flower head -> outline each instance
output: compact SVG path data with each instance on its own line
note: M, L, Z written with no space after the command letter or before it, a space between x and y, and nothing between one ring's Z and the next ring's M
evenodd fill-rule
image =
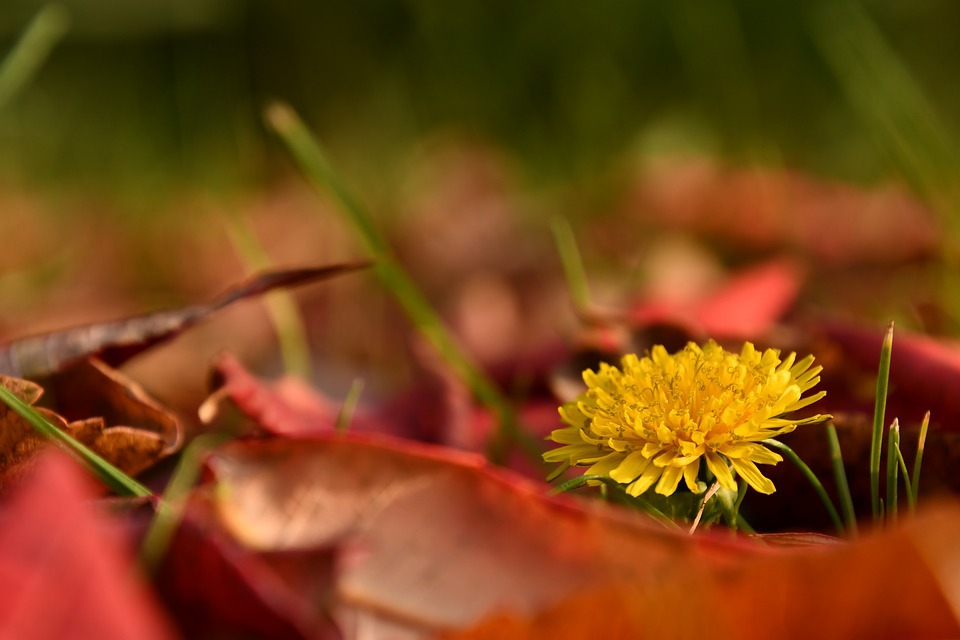
M823 398L825 391L802 397L819 382L820 366L812 367L813 355L797 361L794 352L781 361L779 350L757 351L752 343L745 343L739 355L726 351L712 340L702 347L692 342L672 356L661 346L655 346L648 357L623 356L621 369L602 362L598 371L587 370L582 374L588 390L558 410L566 427L553 431L549 438L563 446L543 454L546 461L591 467L584 473L608 476L626 487L628 493L637 497L655 485L657 494L673 495L682 477L690 491L698 492L697 480L702 458L721 486L736 491L735 473L761 494L775 492L774 484L758 470L757 464L775 464L783 459L760 442L795 429L798 425L824 421L831 416L822 415L793 420L783 416Z

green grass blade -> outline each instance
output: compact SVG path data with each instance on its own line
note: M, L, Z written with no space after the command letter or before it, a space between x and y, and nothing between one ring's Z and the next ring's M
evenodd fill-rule
M286 290L270 291L265 295L264 300L276 332L285 371L309 381L312 377L312 370L310 352L306 331L302 318L292 293ZM248 271L252 273L268 270L273 265L247 222L239 217L232 217L226 227L232 243L244 263Z
M900 438L898 433L896 440L895 452L899 469L903 476L906 489L905 491L910 511L914 511L916 507L916 503L915 498L911 491L911 478L904 458L900 446Z
M898 481L898 474L897 451L899 444L899 423L895 418L888 432L887 468L886 505L888 523L895 523L897 519Z
M916 454L911 478L912 480L910 490L916 502L919 496L919 481L921 466L930 419L930 413L928 410L923 419L920 430Z
M879 487L881 450L883 439L883 430L885 418L885 411L889 382L889 373L892 354L894 323L890 321L882 343L877 379L873 426L870 455L870 471L871 503L874 522L880 522L880 492Z
M45 6L36 14L19 39L0 65L0 110L13 99L35 74L42 65L56 44L67 31L69 24L69 13L65 6L59 3L53 3Z
M491 458L502 461L510 444L517 444L534 459L540 460L540 446L519 429L512 406L499 390L473 363L456 342L413 280L391 255L386 241L377 230L370 215L348 189L309 130L289 106L275 103L267 108L265 116L267 122L285 144L308 179L320 191L329 194L338 205L369 254L375 261L373 269L380 281L400 304L418 329L466 384L470 387L475 397L498 417L500 428L492 444Z
M568 288L575 307L579 310L586 310L590 304L590 297L586 274L577 245L575 236L569 223L565 218L557 217L552 222L552 230L567 282Z
M0 399L32 426L38 433L64 446L67 451L72 453L88 466L92 472L117 494L141 497L149 497L153 495L149 489L121 471L84 445L49 422L33 408L25 403L17 396L4 387L0 385Z
M856 537L858 532L856 516L848 483L847 476L836 428L832 422L828 422L826 428L828 439L828 446L835 477L835 481L840 505L846 524L847 531L851 537Z
M198 478L203 456L211 449L221 443L232 438L233 434L209 433L197 437L185 448L157 506L154 517L143 539L139 553L140 565L149 576L157 570L162 559L182 518L188 494Z
M783 452L798 468L811 484L820 499L824 505L835 527L842 535L845 530L843 523L829 496L820 481L813 472L790 447L774 439L762 440L762 444L776 448Z

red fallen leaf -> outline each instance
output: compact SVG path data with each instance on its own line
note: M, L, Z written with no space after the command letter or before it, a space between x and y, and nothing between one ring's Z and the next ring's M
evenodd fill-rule
M479 457L412 443L387 443L357 436L303 441L283 440L231 443L216 451L209 461L220 490L203 494L227 531L248 548L267 551L319 548L347 544L362 549L335 575L334 617L358 636L420 638L465 629L496 613L512 612L525 635L500 624L475 637L546 637L546 629L571 638L572 631L643 630L642 637L704 637L791 637L809 637L817 627L818 636L956 636L960 631L953 609L960 601L951 570L960 557L954 541L960 533L960 507L952 504L893 531L865 537L860 543L784 548L710 534L691 536L657 526L640 515L599 503L544 497L539 487L507 471L491 467ZM619 600L591 600L597 607L578 607L584 595L628 583Z
M734 274L714 293L694 306L692 314L708 335L721 339L728 338L756 338L765 334L790 308L797 298L803 279L799 266L790 260L775 259L745 269Z
M805 638L954 637L960 630L955 611L960 599L952 569L944 565L947 557L957 558L955 540L960 531L960 510L956 504L930 510L897 530L878 533L853 544L798 548L781 553L749 556L735 566L719 568L706 564L690 566L682 561L666 572L655 584L612 584L579 593L533 616L497 614L466 633L450 635L458 640L602 637L627 638L648 637L740 639Z
M273 382L264 381L249 373L240 361L230 354L222 354L214 365L214 391L201 408L201 419L208 423L214 420L224 399L229 399L264 431L273 435L307 437L334 431L343 406L333 402L316 389L295 376L285 376ZM457 440L461 435L473 442L463 425L470 417L473 406L462 383L428 367L426 374L412 390L374 408L357 407L352 413L348 427L349 432L388 434L425 441L462 445Z
M108 364L117 365L158 343L171 338L214 312L239 300L262 294L279 287L288 287L331 277L370 266L366 261L324 267L268 272L255 277L223 294L211 303L198 305L109 322L100 323L19 339L0 347L0 374L30 378L48 375L86 358L97 357Z
M799 292L803 277L798 264L785 259L774 259L752 266L733 274L713 293L690 304L680 306L655 300L642 302L630 309L629 320L632 326L641 329L650 325L674 324L692 336L707 336L717 339L754 339L765 334L792 306Z
M240 361L230 354L223 354L213 366L218 387L201 409L201 418L206 422L211 422L218 413L220 401L228 397L265 432L281 436L308 436L329 433L335 430L341 409L301 379L291 376L286 376L272 383L262 381L247 371ZM358 408L351 417L349 427L350 431L390 433L404 436L405 423L395 415L392 419L386 419L378 414Z
M323 549L259 554L243 547L220 530L211 520L209 513L193 504L188 509L157 576L158 590L188 637L259 637L275 639L332 639L341 637L323 608L330 602L329 588L333 584L334 554L333 549Z
M0 600L0 637L37 640L68 638L128 638L142 640L177 637L143 583L136 579L131 558L117 530L111 530L91 507L96 491L91 481L72 460L62 453L53 450L43 456L21 487L3 505L3 525L0 529L0 584L5 585L4 596Z

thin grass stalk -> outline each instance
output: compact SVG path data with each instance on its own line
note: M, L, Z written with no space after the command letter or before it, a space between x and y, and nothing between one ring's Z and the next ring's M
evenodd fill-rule
M292 293L286 290L270 291L263 299L276 332L285 371L309 381L312 377L312 369L310 351L307 335L303 320ZM235 249L244 263L247 271L252 273L268 270L272 265L270 259L247 222L239 217L231 217L227 226L228 233Z
M571 298L576 309L581 311L590 307L590 294L586 274L577 245L575 236L569 223L565 218L557 217L553 221L551 226L563 268Z
M895 418L888 432L887 460L886 495L886 501L887 521L891 523L895 523L897 519L898 481L898 474L897 451L899 444L899 422Z
M903 476L905 487L905 493L908 503L908 507L911 512L915 510L916 506L916 499L911 490L911 478L903 455L900 446L900 438L898 434L895 453L900 472Z
M197 437L185 448L157 506L154 516L141 544L138 556L141 567L147 575L155 573L168 549L177 528L182 520L189 492L198 478L202 460L206 453L219 444L233 437L233 434L209 433Z
M499 390L473 363L461 349L410 276L391 256L387 242L377 230L370 215L346 186L311 133L289 105L275 103L267 108L264 119L282 140L307 178L316 189L331 196L352 227L371 258L375 260L373 271L386 288L400 304L417 328L463 381L468 385L479 402L486 406L497 416L500 427L491 444L491 457L495 460L503 460L510 445L515 443L539 461L540 446L519 428L512 406Z
M890 321L882 343L877 379L872 437L871 441L870 464L871 502L872 512L875 524L881 519L880 508L880 463L886 403L889 383L889 375L892 351L894 323Z
M32 426L39 434L61 445L84 464L109 487L117 494L141 497L149 497L153 495L149 489L111 464L81 443L46 420L41 414L3 386L0 386L0 399Z
M917 449L912 473L911 477L912 481L911 491L916 501L919 496L919 480L922 461L929 424L931 412L927 411L924 416L919 433Z
M352 383L345 397L336 421L335 428L336 432L341 433L345 433L348 429L355 413L365 384L363 378L355 378Z
M33 18L11 50L0 64L0 109L7 105L32 79L43 64L56 44L67 32L70 20L68 11L62 3L52 3L43 7Z
M856 515L848 483L847 476L836 427L832 422L828 422L826 426L828 444L840 506L845 521L848 534L852 537L856 537L858 533Z
M820 499L824 505L835 527L841 534L845 531L843 522L822 484L815 474L790 447L774 439L762 440L762 443L780 450L794 463L811 484Z

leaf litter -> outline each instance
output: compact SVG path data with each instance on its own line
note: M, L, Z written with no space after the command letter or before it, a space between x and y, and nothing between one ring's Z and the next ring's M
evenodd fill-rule
M691 537L613 505L574 496L547 497L545 483L489 464L480 454L495 425L449 373L422 362L405 405L402 396L359 406L345 435L334 433L341 404L301 379L266 383L226 354L214 366L222 384L207 409L231 400L254 428L245 439L219 447L207 457L205 478L191 494L180 528L154 582L164 604L131 605L130 613L157 635L169 632L168 614L187 636L229 634L265 637L516 637L648 636L789 637L871 635L956 636L960 596L952 574L960 516L954 502L922 506L918 516L897 527L843 543L815 533L801 484L776 477L777 486L800 520L779 519L769 503L760 507L772 528L786 525L792 533L751 537L708 531ZM669 333L679 341L711 334L732 342L746 338L793 349L808 344L819 360L837 364L835 379L824 376L830 411L850 417L838 422L845 446L861 435L865 384L876 364L873 332L811 314L808 292L818 275L805 262L774 258L727 276L701 297L678 303L629 294L622 311L590 313L582 336L518 355L498 346L499 361L486 363L502 387L513 392L524 423L544 432L556 426L557 371L586 353L570 347L578 342L606 358ZM28 403L37 403L44 388L51 402L43 415L95 444L133 475L176 451L182 437L177 419L112 367L178 332L231 301L274 286L261 280L205 305L33 338L3 347L0 357L8 373L43 375L42 385L9 376L2 383ZM935 492L960 450L935 440L950 435L954 349L938 339L906 336L894 357L892 411L907 426L919 410L934 409L924 486ZM9 500L44 484L50 460L80 478L72 462L45 455L11 414L3 413L3 449L20 479ZM786 192L800 188L815 201L818 187L786 179ZM928 251L929 236L920 234L909 255ZM744 619L736 603L764 601ZM842 259L861 259L873 250L857 248ZM205 419L216 430L224 419L209 411ZM852 473L859 473L857 447L851 447ZM813 466L825 455L809 442ZM139 517L125 512L118 521L129 524ZM20 620L38 609L28 603ZM58 555L50 566L68 566Z

